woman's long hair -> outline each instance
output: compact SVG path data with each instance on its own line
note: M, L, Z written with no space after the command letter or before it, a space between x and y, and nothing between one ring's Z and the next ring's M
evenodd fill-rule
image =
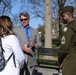
M1 16L0 19L0 36L3 36L1 37L8 35L13 35L14 34L12 30L13 26L12 22L10 18L11 17L5 16Z

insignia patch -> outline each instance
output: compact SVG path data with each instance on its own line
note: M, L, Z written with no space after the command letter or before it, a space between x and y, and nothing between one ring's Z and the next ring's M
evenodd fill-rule
M64 27L63 31L66 32L67 31L67 27Z
M61 44L65 44L65 37L63 36L61 40Z

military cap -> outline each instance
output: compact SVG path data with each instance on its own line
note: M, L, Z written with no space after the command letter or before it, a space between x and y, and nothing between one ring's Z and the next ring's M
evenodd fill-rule
M72 6L64 6L66 7L62 7L60 10L60 13L69 12L73 12L74 11L74 7Z

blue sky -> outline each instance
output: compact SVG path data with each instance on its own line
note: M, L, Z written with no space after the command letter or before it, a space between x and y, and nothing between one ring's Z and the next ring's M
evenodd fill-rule
M40 23L42 25L43 24L43 20L42 20L39 18L31 18L32 17L30 13L29 15L30 15L30 26L34 27L32 28L37 28ZM18 13L19 15L20 9L20 4L19 0L18 0L12 4L14 5L12 9L12 13L17 14ZM25 9L25 11L26 11L26 10ZM28 11L28 13L29 13L29 12Z
M30 26L32 26L33 28L37 28L40 23L42 25L45 22L39 18L30 18ZM18 13L19 14L20 11L20 5L21 5L21 3L20 0L13 1L13 8L12 8L12 13L17 14ZM30 17L33 17L31 16L32 14L29 13L30 10L28 9L28 12L27 9L24 10L27 11L29 14L30 15ZM69 0L67 0L66 5L70 5L68 2ZM26 3L26 5L28 5L28 8L29 8L29 4ZM71 4L71 5L75 6L75 4L73 3L73 4ZM74 0L70 0L74 2ZM26 8L26 7L23 7L23 8Z

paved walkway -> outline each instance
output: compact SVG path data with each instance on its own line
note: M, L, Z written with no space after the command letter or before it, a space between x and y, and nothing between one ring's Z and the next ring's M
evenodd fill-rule
M62 75L62 73L58 73L58 72L57 68L51 67L37 67L35 73L35 75Z

